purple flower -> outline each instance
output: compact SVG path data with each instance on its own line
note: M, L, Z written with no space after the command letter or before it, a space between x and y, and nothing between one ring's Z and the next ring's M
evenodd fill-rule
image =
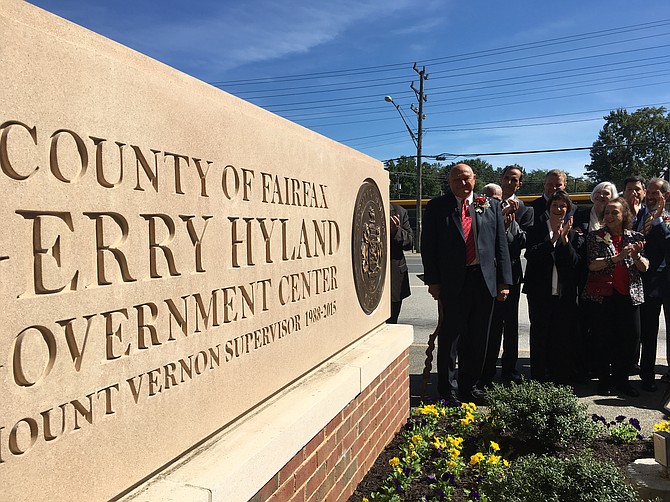
M452 486L455 486L455 477L453 473L448 472L444 472L441 477L441 480L447 482Z
M469 498L472 500L480 500L481 498L481 497L480 493L474 490L471 492L470 493Z
M606 425L606 421L604 417L600 415L593 413L591 419L592 417L592 421L597 422L601 422L605 425Z
M437 478L433 475L426 475L427 480L432 483L437 481Z
M403 492L402 486L400 482L397 478L394 478L393 480L395 487L396 492L399 494Z
M636 418L631 417L629 420L629 422L636 430L640 431L641 429L640 423L638 419Z
M445 499L445 493L441 490L439 488L435 488L434 492L437 497L440 501Z
M402 468L404 476L405 475L406 476L412 475L411 474L413 471L412 467L408 466L406 466Z
M621 415L620 415L615 418L616 422L620 423L624 421L626 418L625 416Z

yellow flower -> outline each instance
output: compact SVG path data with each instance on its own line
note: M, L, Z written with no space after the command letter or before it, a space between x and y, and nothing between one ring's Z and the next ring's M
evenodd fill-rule
M363 497L362 502L369 502L369 499L367 497Z
M449 469L453 469L452 470L457 466L456 462L452 460L453 461L448 461L447 465Z
M414 444L410 443L408 446L410 450L414 450L415 449Z
M492 448L495 451L499 451L500 449L499 445L495 442L494 441L490 441L491 450Z
M432 405L426 405L422 407L417 409L417 412L423 415L430 415L439 416L439 412L434 404Z
M492 455L488 457L487 463L492 464L496 464L500 461L500 457L496 455Z
M463 403L461 404L461 408L469 412L473 412L477 410L477 405L476 407L475 403L469 402L471 403Z
M484 455L480 452L479 452L474 455L471 456L470 461L470 465L477 465L480 461L484 459Z
M418 456L419 455L415 452L417 451L412 451L410 455L411 458L417 458Z
M653 429L654 427L654 431L659 432L663 431L666 432L670 432L670 423L664 420L659 423L655 424L654 423Z
M412 440L412 443L416 445L422 442L423 442L423 437L420 435L414 435L411 440Z
M449 452L452 458L453 459L457 459L460 454L460 450L456 448L452 448L448 450L450 451Z
M503 465L506 469L507 468L510 466L510 462L508 460L504 459L503 460Z
M463 437L455 437L449 436L448 435L447 440L451 446L456 447L460 447L463 441Z
M400 461L398 457L394 457L389 460L389 464L391 467L395 467L399 465L400 463Z

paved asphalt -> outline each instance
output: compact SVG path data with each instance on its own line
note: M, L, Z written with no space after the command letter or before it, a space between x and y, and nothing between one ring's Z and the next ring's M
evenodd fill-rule
M414 342L410 349L410 386L412 405L416 406L423 400L432 400L437 399L436 352L433 357L431 377L426 388L425 397L421 397L422 377L425 364L428 339L437 326L437 304L428 293L427 288L417 276L423 272L420 255L415 253L406 253L410 276L411 296L403 301L399 323L412 325L414 329ZM661 315L656 365L658 391L652 393L641 390L638 375L630 378L641 393L639 397L602 396L597 394L595 381L574 387L575 393L584 402L588 404L590 412L599 414L612 421L618 415L640 419L644 435L651 434L654 424L664 418L662 410L664 398L668 385L661 383L659 379L668 369L666 358L666 329L663 316ZM520 335L519 348L519 369L524 376L529 378L529 326L526 297L523 293L520 301L519 328Z

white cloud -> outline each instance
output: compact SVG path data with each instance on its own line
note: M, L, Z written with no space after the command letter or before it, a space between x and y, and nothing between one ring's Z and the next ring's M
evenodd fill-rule
M319 2L304 0L281 2L266 0L253 0L234 5L213 5L206 13L201 9L198 16L192 16L193 10L179 17L171 16L158 25L154 24L150 29L136 28L130 34L126 31L126 37L132 40L133 47L171 65L182 64L179 68L206 80L243 64L278 59L288 55L304 53L316 47L337 39L348 29L361 21L374 20L405 8L414 8L414 4L407 0L346 0L338 2ZM183 67L186 60L189 68Z

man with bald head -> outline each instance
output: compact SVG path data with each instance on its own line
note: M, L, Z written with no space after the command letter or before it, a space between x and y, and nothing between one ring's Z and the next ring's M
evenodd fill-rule
M484 393L476 384L480 378L486 352L489 326L495 300L504 301L507 297L512 279L509 253L500 201L483 196L475 197L474 190L476 175L468 164L456 164L449 173L450 192L429 202L424 216L421 249L425 281L433 298L441 302L443 313L443 321L438 334L438 390L442 398L453 401L483 401ZM458 357L458 374L456 370L456 353Z

